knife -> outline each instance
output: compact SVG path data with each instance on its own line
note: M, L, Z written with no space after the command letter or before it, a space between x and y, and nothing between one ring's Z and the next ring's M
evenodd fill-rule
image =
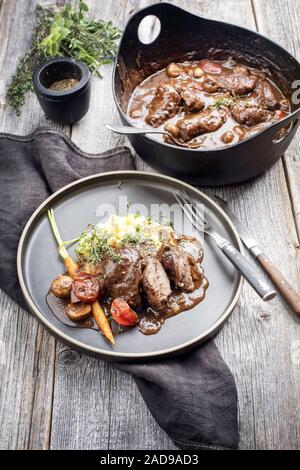
M240 219L234 214L228 206L227 202L219 196L215 195L215 198L234 224L237 229L244 244L248 249L253 257L257 260L268 275L277 289L290 307L295 313L300 314L300 295L297 293L277 267L273 264L267 256L260 248L257 243L248 233Z

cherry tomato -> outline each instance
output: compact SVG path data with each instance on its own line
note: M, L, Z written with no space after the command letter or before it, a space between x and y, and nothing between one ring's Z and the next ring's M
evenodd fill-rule
M98 298L99 294L99 283L95 276L83 272L78 273L78 274L73 282L72 290L75 295L79 300L84 302L93 303Z
M275 112L275 116L274 116L276 120L278 120L283 119L286 115L286 113L285 112L280 110L276 110Z
M222 66L217 63L206 60L208 61L202 61L201 66L202 70L207 73L216 73L218 74L222 72Z
M138 318L137 313L133 311L125 300L121 298L117 298L113 300L110 311L113 318L117 323L123 326L133 326L138 322Z

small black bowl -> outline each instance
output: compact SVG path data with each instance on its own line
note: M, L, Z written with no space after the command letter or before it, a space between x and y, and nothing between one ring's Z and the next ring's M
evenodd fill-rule
M87 112L89 108L91 87L90 80L90 73L87 66L83 62L77 61L64 57L49 59L41 65L34 71L33 78L34 89L41 106L47 117L52 120L64 124L72 124L80 120ZM71 78L79 80L78 84L71 88L59 91L55 91L50 89L51 84L57 81Z

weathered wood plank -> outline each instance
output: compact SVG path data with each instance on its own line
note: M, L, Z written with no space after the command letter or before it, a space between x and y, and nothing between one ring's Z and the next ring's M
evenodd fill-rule
M4 293L0 292L0 305L1 319L0 334L1 356L0 420L2 424L0 431L0 448L7 449L46 449L49 445L52 403L52 394L54 375L55 340L45 330L41 328L33 317L14 304ZM17 118L11 109L5 103L5 87L11 76L19 59L25 52L29 44L32 28L34 24L36 0L21 2L5 0L1 3L0 16L0 41L1 45L0 58L0 131L24 134L30 132L39 125L45 124L46 121L34 95L30 96L25 106L21 117ZM49 3L44 0L38 3Z
M59 343L57 349L53 414L51 436L51 449L108 449L110 429L110 374L109 367L106 363L90 358L70 349Z
M12 302L5 294L1 293L0 300L1 321L0 332L1 377L0 398L0 419L2 424L0 431L0 449L44 449L48 448L50 431L52 400L52 393L54 373L54 363L55 341L46 331L39 326L35 319Z
M216 341L225 359L235 375L238 388L241 432L241 448L277 449L297 448L299 444L299 425L296 415L299 404L297 396L300 375L299 364L291 364L291 353L298 335L299 319L293 315L279 298L267 303L260 301L246 284L238 307L234 312L230 320L218 337ZM235 189L226 189L223 194L229 200L232 207L244 220L249 229L276 263L289 278L295 280L299 278L299 256L295 248L296 236L291 207L282 165L279 163L266 174L253 182L241 186Z
M256 19L259 31L280 44L293 54L300 61L300 28L298 19L299 17L299 8L300 4L298 0L273 0L273 2L265 2L261 0L254 0ZM283 160L285 170L288 183L290 190L291 198L298 235L300 240L300 187L299 183L300 173L300 136L299 131L296 137L286 153Z
M277 299L272 309L271 326L262 328L267 323L263 320L259 325L259 317L256 313L256 322L259 329L264 330L265 354L256 354L256 359L262 380L256 384L257 398L254 403L253 413L256 417L255 422L255 446L259 448L299 448L300 429L299 424L299 401L297 394L300 382L300 363L295 358L295 352L299 346L299 319L292 314L289 315L286 306ZM300 139L299 132L282 160L275 168L255 184L256 201L264 200L268 216L267 220L263 221L264 207L260 213L255 202L257 222L253 224L249 216L249 224L257 233L257 237L264 238L264 245L278 265L289 278L294 280L295 287L299 288L295 281L300 278L299 231L299 181L300 172L299 147ZM281 44L299 58L299 41L300 35L299 22L295 21L297 17L297 2L289 1L264 2L259 0L253 0L256 21L259 31ZM257 185L264 182L264 194L259 195ZM249 331L253 338L257 335L257 331L253 332ZM268 229L265 223L272 221ZM266 227L261 229L262 221ZM294 226L298 229L298 237ZM249 372L253 376L252 367ZM275 338L280 338L277 343Z

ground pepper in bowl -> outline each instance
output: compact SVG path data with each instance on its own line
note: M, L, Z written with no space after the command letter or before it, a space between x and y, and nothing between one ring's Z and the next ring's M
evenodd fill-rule
M69 79L64 79L58 80L52 83L49 87L50 90L55 91L64 91L72 88L78 85L79 81L78 79L72 78L67 78Z

